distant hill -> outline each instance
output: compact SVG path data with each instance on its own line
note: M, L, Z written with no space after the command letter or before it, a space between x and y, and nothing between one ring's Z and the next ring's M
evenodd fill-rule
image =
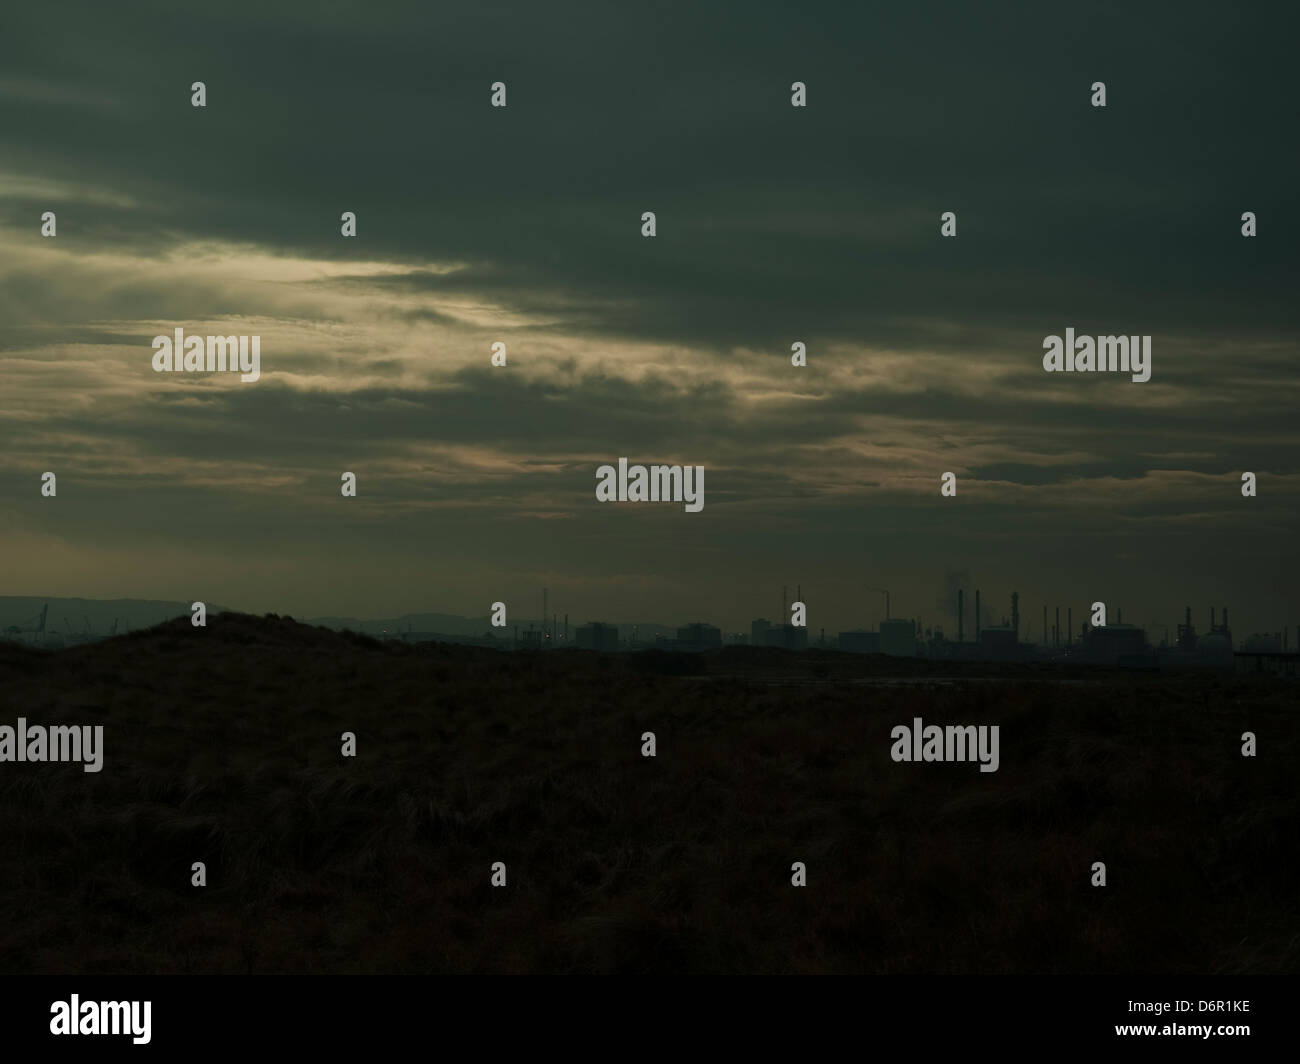
M492 630L489 614L473 617L441 613L410 613L388 618L367 618L330 616L306 618L304 622L339 630L348 630L373 634L414 631L477 636ZM634 631L641 642L652 642L656 637L673 638L676 633L676 627L649 622L616 622L621 642L631 641ZM521 632L542 627L540 618L509 615L507 628L495 630L503 638L513 635L516 625ZM589 619L578 620L570 617L570 635L572 639L579 625L587 623ZM556 623L562 633L564 624L562 615Z
M108 634L117 620L117 632L149 627L174 617L189 615L191 603L161 600L117 599L112 600L30 596L0 596L0 635L11 625L25 627L49 603L46 632L62 635L71 632L81 636L88 620L93 635L101 637ZM437 612L419 612L379 618L361 618L353 616L323 616L298 619L309 625L376 635L408 632L471 636L480 636L491 630L489 614L473 617ZM630 641L635 630L639 639L647 643L659 636L670 638L675 634L676 628L656 623L625 622L617 624L622 642ZM494 632L503 639L511 638L516 624L521 631L542 626L538 618L512 617L508 627ZM229 606L206 602L209 615L232 611ZM570 618L570 633L575 633L580 621Z
M491 627L489 616L485 613L480 619L442 613L410 613L394 617L378 618L337 617L333 616L306 618L305 623L340 630L349 630L368 634L406 632L441 632L460 635L480 635Z
M92 634L101 636L109 633L116 620L118 633L135 629L149 627L174 617L190 615L192 602L130 599L101 600L97 599L19 596L0 596L0 633L10 626L26 627L33 618L38 616L48 602L49 608L46 623L46 632L62 634L70 630L74 633L83 633L88 620ZM205 602L209 615L226 611L228 606Z

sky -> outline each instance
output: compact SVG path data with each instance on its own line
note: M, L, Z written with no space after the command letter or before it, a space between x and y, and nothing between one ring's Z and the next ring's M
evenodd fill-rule
M571 620L712 621L730 630L778 613L783 585L802 588L813 631L876 625L888 587L893 613L953 628L956 587L979 588L995 622L1014 591L1037 629L1042 605L1120 607L1127 621L1175 625L1187 604L1203 629L1210 605L1233 607L1234 628L1262 632L1300 623L1297 141L1292 47L1298 17L1283 5L475 3L149 4L53 3L5 7L0 32L0 594L209 600L257 612L388 617L412 610L536 617L541 587ZM1043 339L1065 331L1151 335L1152 379L1043 372ZM260 335L261 380L152 371L153 337L179 327L189 334ZM705 506L597 502L596 469L619 459L704 466ZM957 214L957 237L939 235L943 211ZM1241 472L1257 474L1258 496L1241 496ZM342 472L357 474L357 497L341 497ZM791 107L792 82L806 83L807 107ZM57 236L41 237L42 212L56 212ZM340 235L342 212L356 212L356 237ZM41 497L43 472L57 474L57 497ZM1258 236L1241 236L1243 211L1256 213ZM490 365L492 343L507 344L507 366ZM207 107L191 106L192 82L204 81ZM956 473L957 495L940 496L942 473ZM791 366L793 342L807 344L807 366ZM643 211L656 212L656 236L641 236ZM1106 83L1106 107L1091 106L1093 82ZM490 106L495 81L506 83L506 107Z

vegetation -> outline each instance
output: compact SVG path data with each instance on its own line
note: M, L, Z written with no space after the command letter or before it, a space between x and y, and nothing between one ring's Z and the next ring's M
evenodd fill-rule
M74 764L0 763L0 970L11 973L246 972L1279 972L1300 968L1300 910L1295 843L1300 827L1300 720L1294 683L1216 676L948 666L828 653L734 649L699 656L505 652L430 644L407 646L300 625L287 618L220 614L199 630L184 621L56 653L0 643L5 722L104 724L104 770L95 775ZM891 727L912 721L1001 725L1001 769L984 775L975 764L896 764L889 758ZM1258 734L1258 757L1240 756L1244 730ZM791 862L806 862L808 886L791 887ZM342 732L356 732L358 757L340 756ZM492 862L506 862L507 886L489 886ZM1108 886L1090 886L1091 864L1106 862ZM207 887L191 886L192 862L207 863ZM642 732L656 732L657 757L641 756Z

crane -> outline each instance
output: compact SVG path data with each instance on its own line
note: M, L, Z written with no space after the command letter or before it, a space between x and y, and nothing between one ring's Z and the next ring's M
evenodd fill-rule
M46 603L40 613L26 620L20 625L10 625L5 630L6 636L19 637L25 635L33 635L43 637L46 631L46 620L48 608L48 603Z

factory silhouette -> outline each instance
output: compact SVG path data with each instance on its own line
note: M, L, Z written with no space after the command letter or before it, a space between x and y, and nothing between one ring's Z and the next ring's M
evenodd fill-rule
M1036 636L1030 623L1022 623L1019 592L1009 594L1009 612L996 624L985 623L987 607L978 588L970 601L962 588L955 591L955 633L939 625L924 627L920 619L892 617L889 590L870 588L884 596L885 614L875 629L858 628L829 635L823 627L813 636L806 625L756 618L747 632L728 632L709 622L695 621L675 627L654 624L617 624L598 620L571 627L568 616L549 611L549 589L543 589L541 619L501 629L464 617L456 631L417 630L412 621L348 624L332 618L306 622L327 627L353 629L378 639L482 646L511 651L582 650L605 652L661 651L698 653L738 646L798 652L812 650L953 662L994 662L1057 665L1089 664L1142 669L1189 667L1292 676L1300 674L1300 654L1290 647L1289 629L1234 640L1227 607L1209 609L1209 628L1199 634L1188 606L1171 642L1167 625L1156 625L1163 637L1153 644L1147 628L1123 622L1123 608L1116 608L1114 623L1092 626L1086 618L1075 624L1073 606L1042 606L1041 626ZM88 618L76 629L64 617L62 632L48 619L48 603L34 617L0 628L0 638L53 650L112 637L120 632L117 617L109 630L97 632ZM800 587L792 601L783 587L779 617L790 617L792 606L803 601ZM1300 647L1300 625L1295 626L1296 647ZM122 633L138 627L127 623Z
M840 632L831 640L822 628L814 639L806 626L760 618L752 620L749 633L727 633L712 623L697 621L682 625L672 634L641 635L635 626L621 626L607 622L588 622L571 630L568 619L546 613L544 592L543 622L515 632L513 646L520 649L572 648L608 652L656 649L692 653L743 645L796 651L819 650L948 661L1089 664L1134 668L1194 667L1295 676L1300 655L1289 648L1289 631L1251 635L1234 644L1226 606L1219 622L1212 606L1208 631L1198 635L1189 605L1171 643L1164 625L1165 638L1153 645L1144 627L1124 623L1122 609L1117 609L1115 623L1093 626L1085 619L1075 628L1072 605L1066 607L1063 627L1061 606L1042 606L1042 634L1037 640L1022 628L1019 592L1009 595L1010 613L997 624L982 623L981 590L975 590L969 634L966 623L968 604L963 589L956 592L956 634L952 639L940 625L924 629L919 618L892 618L888 590L872 588L885 596L885 615L875 630L862 628ZM783 588L781 618L789 614L787 595ZM1300 625L1296 626L1296 644L1300 647ZM801 589L796 589L796 601L802 601Z

